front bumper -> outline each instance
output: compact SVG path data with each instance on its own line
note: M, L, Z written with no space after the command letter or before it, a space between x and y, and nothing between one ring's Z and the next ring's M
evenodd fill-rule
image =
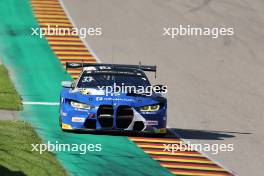
M131 130L123 129L125 130L117 129L97 129L81 128L75 128L68 124L66 124L62 123L61 125L61 129L65 131L69 131L92 132L104 133L105 132L119 132L136 133L153 134L166 134L167 132L166 128L159 128L161 129L153 128L146 128L148 129L141 131ZM150 129L152 130L149 130Z
M102 124L102 119L100 122L100 114L98 114L98 109L99 108L87 111L79 110L74 109L66 112L61 109L61 115L60 119L61 123L61 127L63 130L86 131L107 131L128 132L132 132L155 133L162 134L166 133L166 113L165 108L155 113L149 114L143 114L132 108L133 112L133 116L131 120L127 126L121 128L117 125L118 123L116 109L113 110L113 114L109 115L109 117L105 116L105 121L110 121L106 119L109 118L113 120L109 122L113 125L107 126Z

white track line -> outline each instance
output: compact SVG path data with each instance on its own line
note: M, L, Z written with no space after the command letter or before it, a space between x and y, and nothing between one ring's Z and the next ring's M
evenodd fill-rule
M101 61L97 56L90 46L87 41L83 40L85 39L83 38L80 37L80 38L89 51L94 57L98 63L101 63ZM70 15L66 7L63 2L63 0L59 0L60 3L63 8L65 13L71 22L74 27L77 27L75 23L74 22L74 21Z
M23 105L39 105L54 106L59 106L59 103L57 102L22 102Z

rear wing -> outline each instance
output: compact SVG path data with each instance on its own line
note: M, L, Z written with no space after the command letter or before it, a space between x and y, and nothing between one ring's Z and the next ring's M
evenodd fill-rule
M139 65L135 65L121 64L112 64L96 63L80 63L70 62L66 62L66 71L69 68L75 69L80 68L91 66L109 66L113 68L124 67L131 68L140 69L144 71L155 72L155 74L157 70L157 66L155 65L141 65L139 62Z

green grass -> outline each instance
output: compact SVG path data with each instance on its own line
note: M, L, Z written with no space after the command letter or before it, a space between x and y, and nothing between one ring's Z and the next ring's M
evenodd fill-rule
M21 99L11 81L9 77L7 69L2 65L0 65L0 109L13 110L21 110L22 108Z
M31 151L32 149L31 144L41 144L42 142L33 129L28 123L21 121L0 121L0 176L14 176L12 175L20 176L44 176L51 175L62 176L67 175L65 170L60 166L59 162L55 159L55 155L49 152L45 151L42 155L35 151Z
M63 176L67 175L64 169L56 159L54 154L50 152L45 152L41 154L35 151L31 151L32 149L31 144L41 144L42 142L31 126L27 123L22 121L6 121L8 120L0 121L0 176L33 176L37 175L39 176L54 175ZM13 110L21 110L22 108L21 99L11 81L7 70L3 65L0 65L0 109Z

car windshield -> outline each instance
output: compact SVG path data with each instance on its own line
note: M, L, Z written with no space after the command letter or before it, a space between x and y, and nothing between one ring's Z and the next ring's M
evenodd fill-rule
M145 76L139 75L141 76L136 75L116 74L90 74L84 73L79 80L78 85L77 83L77 88L96 88L104 86L113 86L115 82L116 86L133 86L137 87L141 86L146 87L150 85L149 81L148 80Z

